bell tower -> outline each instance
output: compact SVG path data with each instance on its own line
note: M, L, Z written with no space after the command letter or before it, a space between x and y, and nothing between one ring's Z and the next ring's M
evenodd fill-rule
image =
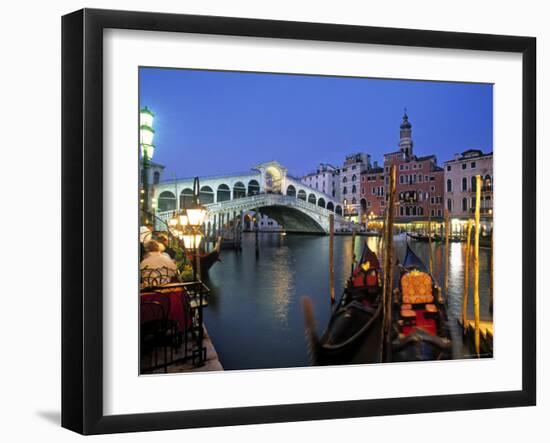
M407 160L413 155L412 127L411 122L409 122L407 113L406 108L404 111L403 120L400 126L400 135L399 148L404 155Z

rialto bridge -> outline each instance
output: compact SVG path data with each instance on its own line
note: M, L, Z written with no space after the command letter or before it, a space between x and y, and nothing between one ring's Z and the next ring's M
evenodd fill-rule
M287 169L277 162L273 161L257 165L247 173L208 177L200 177L199 201L207 208L208 224L218 227L250 210L258 211L277 221L288 232L313 232L328 233L330 213L334 214L336 229L349 227L350 223L342 217L343 205L329 196L300 182L287 174ZM166 221L173 213L188 206L193 201L193 178L188 179L167 181L155 185L154 197L157 209L157 216Z

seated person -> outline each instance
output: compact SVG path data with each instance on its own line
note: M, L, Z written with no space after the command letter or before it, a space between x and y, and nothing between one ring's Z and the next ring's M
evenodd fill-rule
M164 247L164 251L163 252L167 255L173 260L175 260L176 256L176 252L172 247L171 249L170 243L168 237L164 234L162 234L158 236L157 241L161 243Z
M164 248L162 244L154 240L149 240L144 245L145 253L145 257L140 264L141 277L144 285L147 286L158 286L169 283L174 280L174 279L177 274L177 268L175 262L162 252Z

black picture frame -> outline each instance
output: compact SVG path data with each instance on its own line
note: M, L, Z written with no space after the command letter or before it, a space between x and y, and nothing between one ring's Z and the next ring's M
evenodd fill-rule
M85 9L66 15L62 20L62 426L83 434L94 434L311 420L525 406L536 405L536 84L536 38L402 29L205 16ZM282 405L106 416L103 412L102 274L103 254L102 243L103 111L103 31L108 28L307 40L509 52L522 54L523 75L522 120L523 245L522 282L522 389L514 391Z

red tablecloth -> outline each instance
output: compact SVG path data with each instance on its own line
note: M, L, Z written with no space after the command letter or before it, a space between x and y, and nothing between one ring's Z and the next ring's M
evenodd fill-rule
M141 293L141 301L152 302L158 302L162 305L166 304L166 299L169 299L168 319L174 321L177 327L178 331L183 332L191 325L191 318L187 300L184 289L182 288L173 288L175 289L160 290L153 292L149 292ZM142 319L143 323L146 319Z

